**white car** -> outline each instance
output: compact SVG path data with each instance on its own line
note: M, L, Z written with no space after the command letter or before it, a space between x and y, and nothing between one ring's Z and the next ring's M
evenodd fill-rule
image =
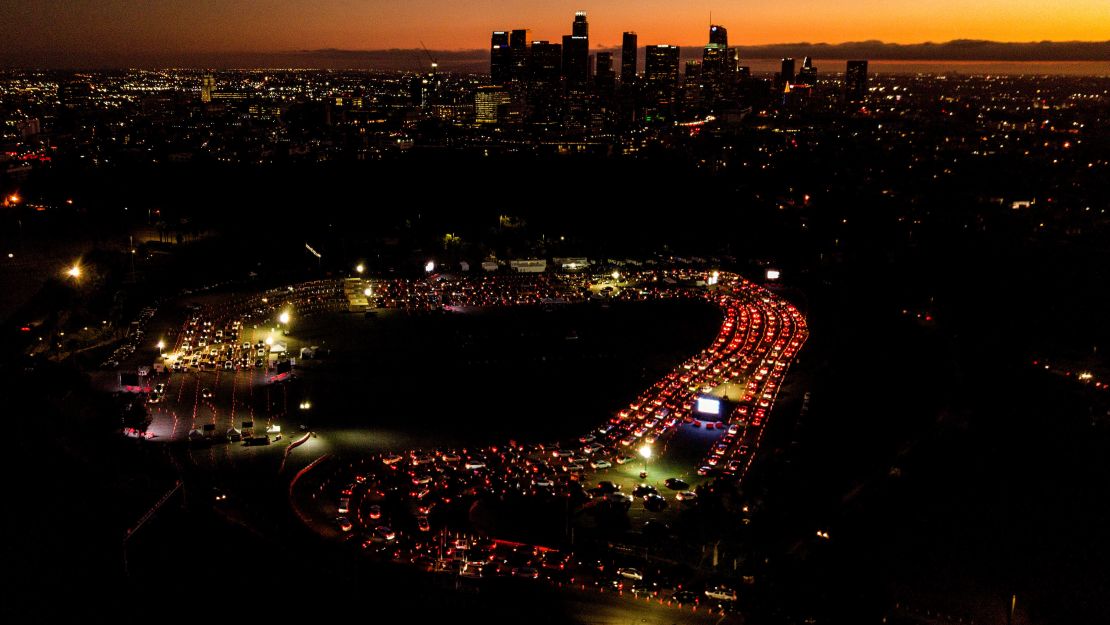
M724 586L718 586L707 590L706 589L705 594L708 598L723 601L735 601L737 598L737 592Z
M616 572L618 576L628 579L642 581L644 577L642 572L634 568L618 568Z
M464 464L464 468L468 470L474 470L483 469L487 466L484 462L477 460L469 460Z
M602 459L590 461L590 466L595 469L606 469L611 467L612 465L609 461Z

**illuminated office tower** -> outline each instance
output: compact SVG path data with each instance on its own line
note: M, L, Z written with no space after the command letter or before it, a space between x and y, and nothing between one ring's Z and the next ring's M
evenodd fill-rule
M508 31L494 31L491 36L490 63L490 71L491 81L495 84L505 84L511 80L513 66Z
M215 82L212 74L205 74L202 78L200 99L202 103L210 103L212 99L212 94L215 89Z
M589 51L588 24L585 11L577 11L572 26L572 34L563 36L562 58L563 74L570 86L578 86L585 85L589 78Z
M678 83L680 47L665 44L646 46L645 51L645 65L644 78L646 83L657 86L669 85L673 86Z

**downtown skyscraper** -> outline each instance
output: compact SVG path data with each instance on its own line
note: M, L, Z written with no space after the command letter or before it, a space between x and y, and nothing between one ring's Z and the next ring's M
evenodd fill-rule
M637 72L638 38L636 32L624 32L622 38L621 67L620 79L622 83L630 83L635 80Z
M563 74L566 79L568 88L585 86L590 78L588 24L585 11L577 11L572 25L572 34L563 36L562 53Z
M845 77L845 99L849 102L859 102L863 100L867 94L868 90L868 60L849 60L847 63Z
M512 52L510 46L510 37L508 31L494 31L491 36L490 65L490 71L491 81L495 84L506 84L513 78L513 65Z

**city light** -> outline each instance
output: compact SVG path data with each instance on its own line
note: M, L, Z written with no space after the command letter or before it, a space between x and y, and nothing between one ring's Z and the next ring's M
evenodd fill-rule
M368 297L369 298L372 294L372 290L370 287L366 287L363 292L364 296Z
M160 352L165 349L165 344L164 340L159 340L157 344L157 348L158 348Z
M620 272L616 270L614 270L611 275L611 276L614 281L618 281L620 278Z
M79 279L82 275L82 271L79 265L75 264L66 271L66 275L75 279Z
M360 263L356 265L355 270L360 276L364 271L365 269L364 264Z
M12 193L8 198L9 203L15 205L13 204L17 204L21 201L21 197L17 194Z
M770 281L778 280L781 274L779 270L773 269L768 269L766 272L766 279Z
M279 316L279 322L284 325L288 324L290 320L290 315L288 311L283 311Z
M645 445L639 448L639 452L642 457L649 460L652 456L652 450L650 445Z
M431 273L435 271L436 265L434 261L429 260L425 265L424 269L426 273Z

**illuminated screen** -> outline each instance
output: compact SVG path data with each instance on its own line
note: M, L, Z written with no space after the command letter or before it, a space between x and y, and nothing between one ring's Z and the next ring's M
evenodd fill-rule
M771 269L766 270L766 276L767 280L777 280L780 278L781 274L779 270Z
M720 415L720 400L709 398L697 398L696 412L705 414Z

